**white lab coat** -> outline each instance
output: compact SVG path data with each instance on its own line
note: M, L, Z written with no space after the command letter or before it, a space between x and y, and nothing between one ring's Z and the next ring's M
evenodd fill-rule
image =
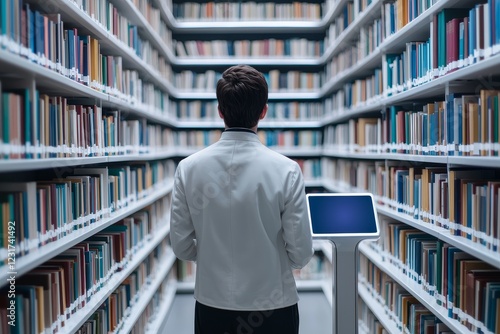
M200 303L217 308L235 310L267 310L290 306L299 301L292 269L305 266L313 255L312 239L308 219L303 176L297 163L290 159L265 147L254 133L239 131L225 131L218 142L182 160L176 170L171 212L171 243L176 256L183 260L196 261L197 266L194 298Z

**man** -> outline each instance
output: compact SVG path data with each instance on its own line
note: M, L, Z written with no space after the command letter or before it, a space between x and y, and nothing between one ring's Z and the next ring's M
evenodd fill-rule
M171 213L171 241L173 249L179 259L197 262L195 293L195 334L267 334L298 334L299 317L297 303L299 298L291 268L301 268L308 263L313 254L311 231L308 222L303 176L297 163L265 147L259 140L256 134L258 122L265 117L267 111L268 87L264 76L252 67L241 65L226 69L217 85L218 111L226 126L219 141L181 161L176 170Z

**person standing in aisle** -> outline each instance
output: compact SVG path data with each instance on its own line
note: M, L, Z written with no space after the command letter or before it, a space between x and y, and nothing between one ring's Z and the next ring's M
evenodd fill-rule
M312 238L308 220L304 181L300 168L296 162L263 146L256 133L259 121L265 117L267 111L268 86L263 74L248 65L239 65L228 68L219 80L216 88L219 116L224 120L225 129L218 142L182 160L176 170L172 197L170 238L174 253L181 260L196 261L195 304L195 334L297 334L299 330L298 296L292 269L305 267L313 255Z

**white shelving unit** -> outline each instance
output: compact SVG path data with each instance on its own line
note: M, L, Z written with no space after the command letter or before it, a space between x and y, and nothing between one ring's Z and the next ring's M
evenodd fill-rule
M378 302L375 297L376 292L370 290L367 285L366 285L358 281L358 294L362 299L363 301L377 318L383 326L383 327L387 329L389 333L401 333L401 330L399 330L395 321L393 321L391 316L389 312L384 305Z
M74 231L67 236L55 241L49 243L35 250L24 256L20 257L16 260L16 274L21 275L26 273L77 244L83 241L89 237L101 231L107 227L125 218L160 199L170 193L173 186L173 181L158 185L157 189L150 195L145 198L139 200L129 206L112 213L111 217L103 219L93 224ZM2 271L0 275L1 282L5 282L9 276L8 271Z
M160 286L166 279L176 259L175 255L170 251L164 258L155 275L151 283L142 290L138 299L131 308L129 317L127 317L120 328L120 332L130 333L140 316L146 308ZM173 301L173 294L169 293L164 302L167 310L163 314L167 313ZM169 289L173 292L173 287ZM173 285L175 282L169 282Z
M434 314L455 333L474 333L457 320L448 317L448 309L437 304L436 298L429 295L422 287L422 286L410 278L402 274L394 267L383 260L381 255L376 253L365 244L360 245L360 252L364 254L371 261L410 293L418 299L420 303L421 303ZM482 328L484 333L490 333L486 328Z
M0 79L3 91L18 87L18 81L25 86L51 96L60 96L84 105L94 105L110 110L116 110L129 119L144 119L151 123L168 127L174 127L178 120L168 113L168 104L161 110L153 105L147 105L131 96L117 91L108 94L85 85L47 67L39 65L24 57L13 52L14 48L1 46L0 51ZM42 13L58 13L64 23L64 29L77 28L79 35L88 35L98 40L101 54L121 57L123 69L136 71L143 82L151 84L163 93L165 97L175 96L176 92L168 77L161 75L160 70L137 55L135 50L116 37L96 19L89 15L72 0L55 0L50 2L38 1L28 1L32 9L40 9ZM18 278L106 228L163 199L171 193L173 186L172 178L160 181L145 192L147 195L134 201L129 201L127 206L110 213L109 217L103 218L92 224L75 230L63 237L32 250L24 256L16 255L15 274ZM107 167L114 163L121 167L129 163L173 159L179 156L178 147L165 147L160 149L151 147L147 154L131 154L88 157L0 160L0 176L24 173L19 179L21 183L24 176L35 175L40 171L55 171L82 167ZM112 272L84 306L73 313L70 318L64 320L64 326L59 328L57 333L75 333L93 314L134 270L150 256L157 246L165 242L170 232L169 219L164 219L155 230L140 243L142 247L134 249L132 255L122 263L123 267ZM176 259L172 251L167 251L160 260L157 272L147 280L126 319L119 325L120 333L130 331L170 272ZM172 64L174 56L159 32L155 30L130 0L119 1L111 0L119 14L138 27L140 37L150 43L165 60L167 64ZM171 281L155 319L150 319L152 328L160 327L172 303L175 292L175 285ZM0 269L1 288L6 286L9 275L8 266L3 265ZM2 36L1 42L5 42L6 37ZM56 324L52 324L51 330L55 329ZM65 315L57 315L59 320ZM11 178L16 181L16 175ZM10 83L11 79L15 86Z
M145 246L134 255L130 263L126 266L124 270L120 271L113 275L104 287L100 291L96 293L88 303L66 322L65 326L61 328L61 333L75 333L85 322L109 296L112 292L116 290L120 285L147 257L150 253L164 238L168 236L169 230L169 226L167 225L147 242ZM171 266L175 260L173 254L170 254L165 260ZM170 269L171 267L164 266Z

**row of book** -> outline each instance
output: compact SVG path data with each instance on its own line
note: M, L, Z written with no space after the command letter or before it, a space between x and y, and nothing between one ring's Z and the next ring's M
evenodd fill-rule
M500 50L500 24L495 18L500 12L500 0L491 0L485 3L477 4L472 8L449 8L443 10L433 17L430 28L430 35L428 39L423 41L408 42L406 49L402 54L388 54L384 56L383 64L384 76L384 89L387 95L391 95L430 81L437 77L473 64L497 54Z
M201 20L298 20L320 20L325 10L324 6L319 3L311 3L295 1L290 3L260 2L234 2L228 1L220 2L211 2L202 3L192 2L173 2L172 12L175 18L182 21Z
M334 78L341 73L350 69L365 58L369 56L383 41L382 28L382 23L380 19L375 19L372 23L361 27L358 35L355 41L341 48L340 52L335 52L334 55L326 65L325 70L325 74L327 78Z
M398 0L394 1L389 1L382 4L380 12L374 12L370 14L374 19L360 29L360 33L356 41L358 45L357 49L365 45L366 39L367 31L371 31L372 37L367 40L374 40L373 46L369 48L371 52L387 38L401 29L424 12L439 0ZM369 15L364 12L366 8L376 1L371 0L348 2L345 6L342 12L332 23L327 33L326 41L325 45L332 45L337 43L337 38L361 15ZM367 56L366 52L363 56Z
M172 33L170 29L168 29L168 24L163 20L161 15L161 11L153 1L149 0L130 0L135 6L140 14L143 16L153 31L157 32L157 36L161 38L166 46L171 47ZM169 0L164 3L168 3L171 1Z
M321 170L322 164L320 159L303 159L293 158L299 165L305 180L319 180L323 177L322 176Z
M380 152L382 134L381 136L382 118L360 118L358 119L350 119L347 123L343 123L335 125L327 126L324 131L324 141L323 148L336 152L361 152L365 153L374 152Z
M268 102L268 110L265 118L259 123L262 124L268 121L308 121L321 120L324 116L324 111L323 104L319 102ZM182 100L176 101L172 100L169 109L180 121L222 121L219 116L217 108L217 101L187 100Z
M382 73L379 69L375 69L374 74L363 79L358 79L353 82L347 83L343 86L345 100L344 103L344 108L348 109L363 106L380 99L383 91L382 86Z
M497 307L500 297L500 269L494 267L489 264L475 258L469 254L438 239L426 233L399 222L387 221L383 220L381 238L377 243L371 245L373 251L381 255L384 261L394 267L394 271L409 277L420 285L424 291L435 298L436 304L441 306L447 310L448 317L456 319L473 331L481 330L485 332L484 328L491 332L496 333L495 329L500 327L498 315L500 311Z
M128 116L117 111L104 110L96 105L87 105L73 104L64 97L41 94L37 90L33 92L28 89L23 90L3 91L0 97L0 118L2 122L0 129L0 159L27 159L73 157L86 157L131 154L142 154L160 152L173 145L174 141L172 130L158 125L148 123L146 119L137 120L132 119L128 120Z
M425 155L490 156L499 156L500 142L499 130L500 126L499 105L500 91L494 90L481 89L475 94L450 94L446 96L445 101L438 101L421 105L414 104L411 108L392 106L383 111L380 117L352 119L347 123L333 125L326 128L325 133L325 145L338 150L350 152L380 152Z
M362 254L361 253L358 280L367 291L370 296L380 305L380 311L390 318L401 333L436 333L447 334L452 332L438 317L429 310L404 288Z
M33 252L46 244L63 238L78 230L84 229L104 219L113 217L114 213L131 206L137 201L150 195L153 191L165 186L165 181L173 176L175 164L172 160L153 162L131 163L127 166L94 168L55 168L46 179L26 182L1 182L0 201L0 214L2 221L0 228L0 260L3 264L7 258L9 222L15 222L16 255L20 256Z
M209 40L207 41L199 40L175 41L173 42L177 57L283 57L320 58L324 51L324 45L322 40L309 40L305 38L298 38L284 39L270 38L261 40Z
M383 325L380 321L367 305L362 298L358 296L357 300L358 332L361 333L384 334L388 334L390 333ZM434 334L434 332L424 331L420 331L419 334Z
M153 325L159 322L163 322L165 315L159 311L164 308L164 304L169 302L169 295L174 288L175 290L176 280L175 270L172 269L156 291L151 300L141 314L130 333L133 334L140 334L155 333L153 328L157 328ZM91 332L87 331L87 334L99 334L98 331ZM76 333L79 334L85 334L83 333Z
M322 141L322 133L318 130L258 130L258 136L261 142L265 145L272 148L274 147L289 148L295 147L308 148L320 148ZM222 132L221 130L183 130L175 132L176 146L188 148L190 147L201 148L208 146L219 140Z
M36 9L31 9L30 4L22 5L21 1L8 0L6 8L2 13L4 26L0 31L0 45L4 48L39 65L54 71L83 84L131 103L138 104L142 103L160 107L147 92L151 90L161 92L158 88L142 78L136 70L123 68L124 59L120 56L101 52L101 42L93 37L76 28L66 28L72 26L62 21L60 14L43 14ZM140 42L136 29L131 28L125 35L130 40L129 44L138 46L134 52L144 61L157 71L165 78L171 78L171 70L165 59L158 55L158 51L153 49L150 42Z
M297 71L281 71L278 69L273 69L263 73L269 86L269 91L300 90L317 90L321 89L322 81L322 75L318 73ZM215 90L217 82L221 76L221 73L212 70L208 70L204 72L195 72L188 70L184 70L174 75L174 85L181 90L206 90L211 91Z
M112 3L108 0L101 1L99 0L72 0L76 6L85 12L89 17L100 25L104 29L108 31L122 41L138 51L134 43L128 44L128 38L135 36L137 39L137 27L132 24L127 17L121 14L119 9ZM154 30L158 32L158 35L162 38L165 45L171 46L171 31L167 28L167 24L161 19L160 11L151 5L150 1L144 0L134 0L132 2ZM129 27L134 29L133 34L128 31Z
M169 207L161 200L159 205L155 204L99 232L51 259L29 272L16 279L15 297L9 296L5 291L0 298L1 307L0 312L4 315L0 321L3 333L58 333L74 316L78 317L81 309L93 301L94 297L107 288L107 284L112 281L134 260L134 256L151 240L155 232L168 221ZM148 275L158 267L159 261L158 257L166 252L169 245L165 242L158 245L156 250L152 251L131 275L123 281L122 285L128 285L126 303L132 302L135 294L146 281ZM16 326L7 326L7 306L14 305L16 322ZM106 301L101 307L110 307Z
M342 32L347 29L350 24L365 10L367 6L371 4L372 0L364 0L362 1L350 1L345 4L338 16L334 18L329 27L325 40L326 41L325 45L333 44Z
M323 177L334 180L345 188L354 188L374 194L379 204L412 218L417 219L422 223L443 228L456 237L472 240L478 247L495 252L500 252L500 216L498 208L500 207L500 176L496 169L472 168L454 168L447 171L446 167L429 167L425 168L407 167L403 164L395 162L386 167L385 162L374 162L352 161L340 159L325 159L322 167Z
M168 248L161 243L142 263L126 278L120 284L78 330L87 334L108 333L119 333L124 329L125 321L136 312L133 307L136 306L146 290L150 287L151 282L155 279L168 253ZM158 290L154 295L150 303L153 310L158 309L161 290ZM152 310L145 309L146 315ZM176 284L173 282L167 280L167 283ZM165 284L163 289L166 289ZM144 319L149 320L149 317Z

